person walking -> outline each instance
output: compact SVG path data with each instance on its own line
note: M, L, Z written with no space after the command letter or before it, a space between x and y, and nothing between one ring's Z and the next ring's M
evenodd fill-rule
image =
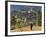
M33 24L31 22L30 26L30 30L32 30Z

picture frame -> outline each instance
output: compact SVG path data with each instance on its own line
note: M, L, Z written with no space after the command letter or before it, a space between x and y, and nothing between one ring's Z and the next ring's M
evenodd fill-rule
M45 34L45 3L42 3L43 2L5 1L5 36L24 36L24 35L40 35L40 34ZM43 20L41 22L42 22L41 24L42 25L41 28L43 29L41 31L17 32L16 31L10 31L10 26L11 26L11 23L10 23L10 14L12 12L12 10L17 10L23 7L24 9L26 10L26 9L29 9L30 10L30 5L32 9L34 9L35 10L34 8L36 8L36 11L38 8L42 8L40 9L42 14L41 16L42 18L41 19ZM15 5L15 7L13 5ZM18 5L16 6L16 5ZM19 6L17 7L17 6ZM31 13L29 12L29 13ZM37 7L38 6L38 7ZM25 8L24 8L25 7ZM27 8L26 7L27 7ZM26 8L26 9L25 8ZM32 11L32 10L31 11ZM20 14L21 15L21 14ZM28 19L29 20L29 19Z

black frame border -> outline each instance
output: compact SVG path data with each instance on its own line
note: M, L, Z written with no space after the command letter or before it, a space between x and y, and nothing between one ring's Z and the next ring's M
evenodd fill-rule
M45 34L45 3L39 2L31 2L19 1L5 1L5 36L22 36L33 35L38 35ZM8 35L8 22L7 24L8 20L7 18L8 16L8 2L15 2L26 3L31 3L40 4L44 4L44 33L40 33L30 34L25 34L13 35Z

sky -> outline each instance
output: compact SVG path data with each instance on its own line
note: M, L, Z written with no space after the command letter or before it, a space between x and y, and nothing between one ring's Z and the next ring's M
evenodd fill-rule
M22 9L28 8L32 8L32 10L37 11L39 9L41 9L41 6L32 6L20 5L10 5L10 10L12 11Z

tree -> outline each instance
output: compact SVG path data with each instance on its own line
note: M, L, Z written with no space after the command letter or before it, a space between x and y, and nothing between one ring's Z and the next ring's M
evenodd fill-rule
M14 15L12 15L11 18L11 29L15 29L16 19Z
M16 20L15 28L19 28L20 26L20 20L19 16L15 15L17 16L15 16Z
M38 14L38 19L39 17L38 22L39 26L41 26L41 22L42 18L41 20L42 16L41 9L39 9Z

